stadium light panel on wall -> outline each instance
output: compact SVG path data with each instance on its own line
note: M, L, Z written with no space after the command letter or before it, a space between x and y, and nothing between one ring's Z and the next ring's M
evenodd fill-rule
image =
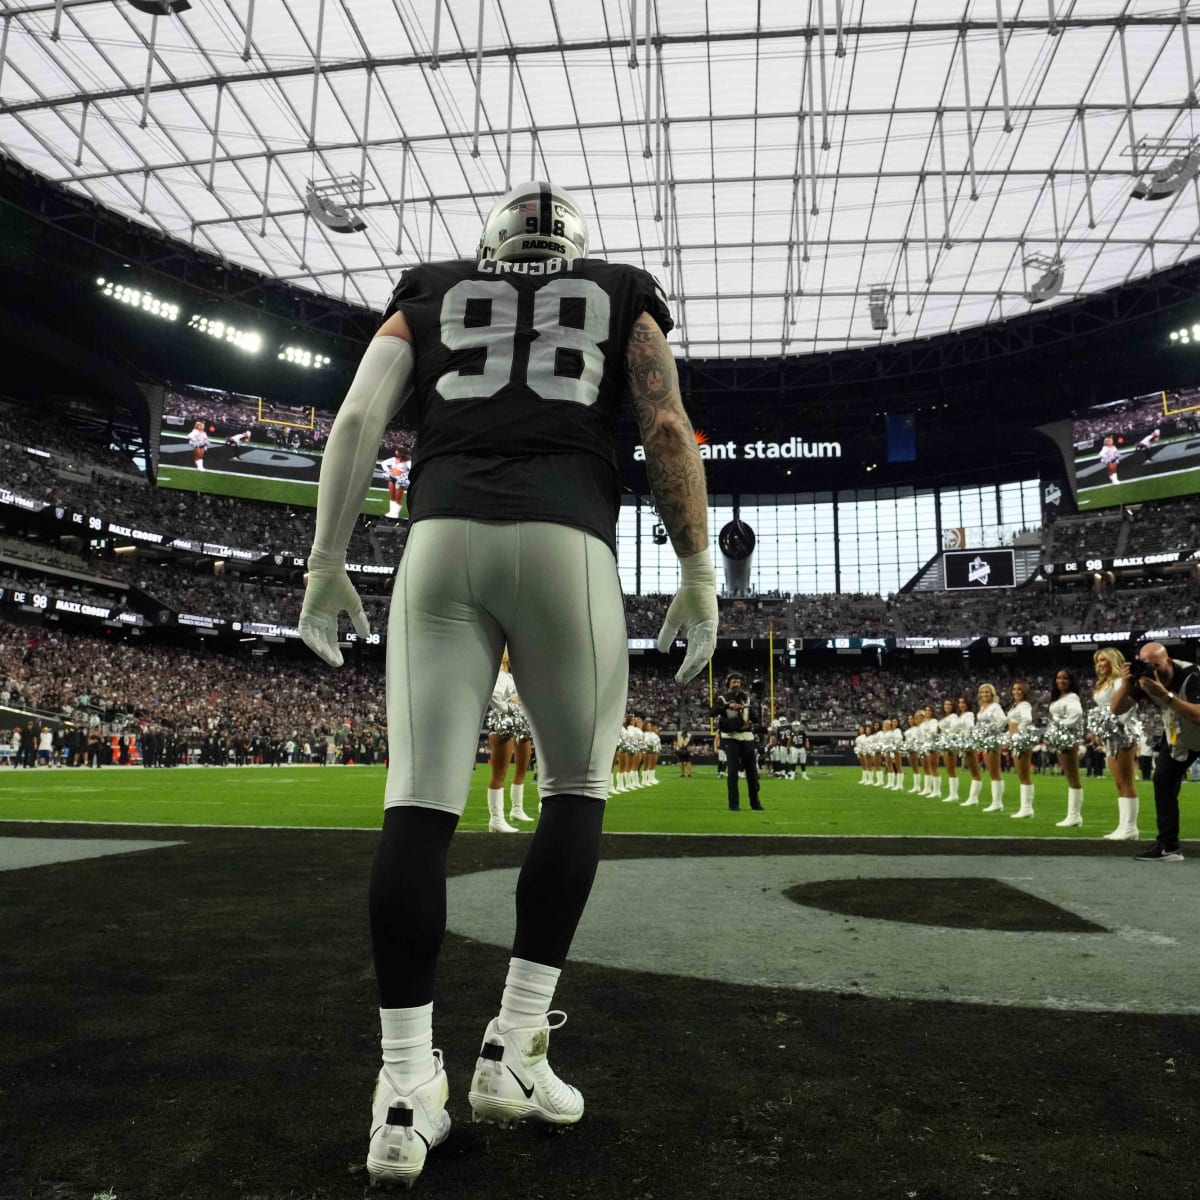
M173 321L177 320L180 306L160 300L148 291L132 287L99 277L96 282L101 294L116 301L162 319Z
M331 357L312 352L301 347L286 345L279 350L277 358L303 368L317 369L331 363Z
M190 319L189 326L218 340L222 340L248 353L258 353L262 347L262 336L257 332L240 329L224 321L195 314Z

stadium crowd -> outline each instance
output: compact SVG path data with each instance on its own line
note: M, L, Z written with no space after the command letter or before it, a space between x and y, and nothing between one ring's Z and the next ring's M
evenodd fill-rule
M198 749L207 738L218 737L231 747L237 741L257 738L275 747L291 740L321 747L332 737L340 749L370 737L377 752L384 739L383 664L378 658L349 661L335 672L300 652L260 656L211 643L197 647L0 622L0 704L34 712L57 723L107 732L168 730L180 745ZM1054 672L1046 667L1043 678L1031 678L1020 668L964 659L928 661L894 658L881 665L867 665L867 660L803 663L795 668L777 666L773 679L747 670L749 690L763 705L764 723L774 716L800 722L809 732L843 736L859 725L888 718L904 718L921 707L964 696L973 709L980 683L989 682L1005 697L1014 679L1027 678L1042 720ZM656 720L670 733L682 728L699 735L709 731L709 679L703 675L684 688L676 684L670 668L635 660L631 664L628 709ZM1094 682L1085 676L1082 691L1089 696Z

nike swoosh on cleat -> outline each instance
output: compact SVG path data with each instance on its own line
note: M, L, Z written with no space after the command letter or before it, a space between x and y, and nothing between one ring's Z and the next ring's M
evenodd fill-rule
M531 1099L534 1092L534 1086L526 1087L517 1075L512 1070L509 1066L508 1070L510 1074L514 1079L527 1099Z

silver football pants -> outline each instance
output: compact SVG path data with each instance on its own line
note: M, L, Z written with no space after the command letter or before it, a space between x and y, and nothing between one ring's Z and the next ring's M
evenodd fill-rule
M386 697L388 714L389 764L384 806L415 805L462 814L466 803L482 723L506 641L518 694L531 726L539 762L538 787L541 795L572 794L602 799L608 796L612 758L624 717L628 678L627 641L622 596L613 552L599 539L573 527L545 522L492 523L465 519L429 518L413 525L396 577L388 625Z

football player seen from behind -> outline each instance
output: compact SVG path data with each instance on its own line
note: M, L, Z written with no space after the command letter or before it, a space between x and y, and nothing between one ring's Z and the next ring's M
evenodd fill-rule
M715 577L709 546L705 476L666 337L673 324L660 288L645 271L588 257L588 230L575 200L549 183L531 182L500 198L484 224L476 259L418 265L403 274L330 433L321 472L315 536L300 627L305 643L332 666L341 665L337 620L344 609L361 635L369 632L362 604L345 570L345 548L372 478L386 424L405 403L405 422L416 436L407 497L411 531L397 573L388 627L387 691L389 758L383 826L370 883L370 926L380 1005L384 1063L377 1079L367 1165L371 1180L412 1182L449 1130L447 1075L431 1034L434 979L445 926L446 853L468 795L479 729L506 642L511 648L515 684L538 749L542 811L516 885L516 936L496 1015L487 1023L468 1097L476 1120L569 1125L582 1117L584 1098L547 1063L549 1036L566 1018L549 1007L595 875L611 760L625 710L628 666L623 603L614 554L620 497L615 428L626 394L634 406L655 503L681 563L681 583L658 639L664 653L681 632L688 645L677 680L694 678L713 654L717 624ZM443 680L433 699L409 681Z

